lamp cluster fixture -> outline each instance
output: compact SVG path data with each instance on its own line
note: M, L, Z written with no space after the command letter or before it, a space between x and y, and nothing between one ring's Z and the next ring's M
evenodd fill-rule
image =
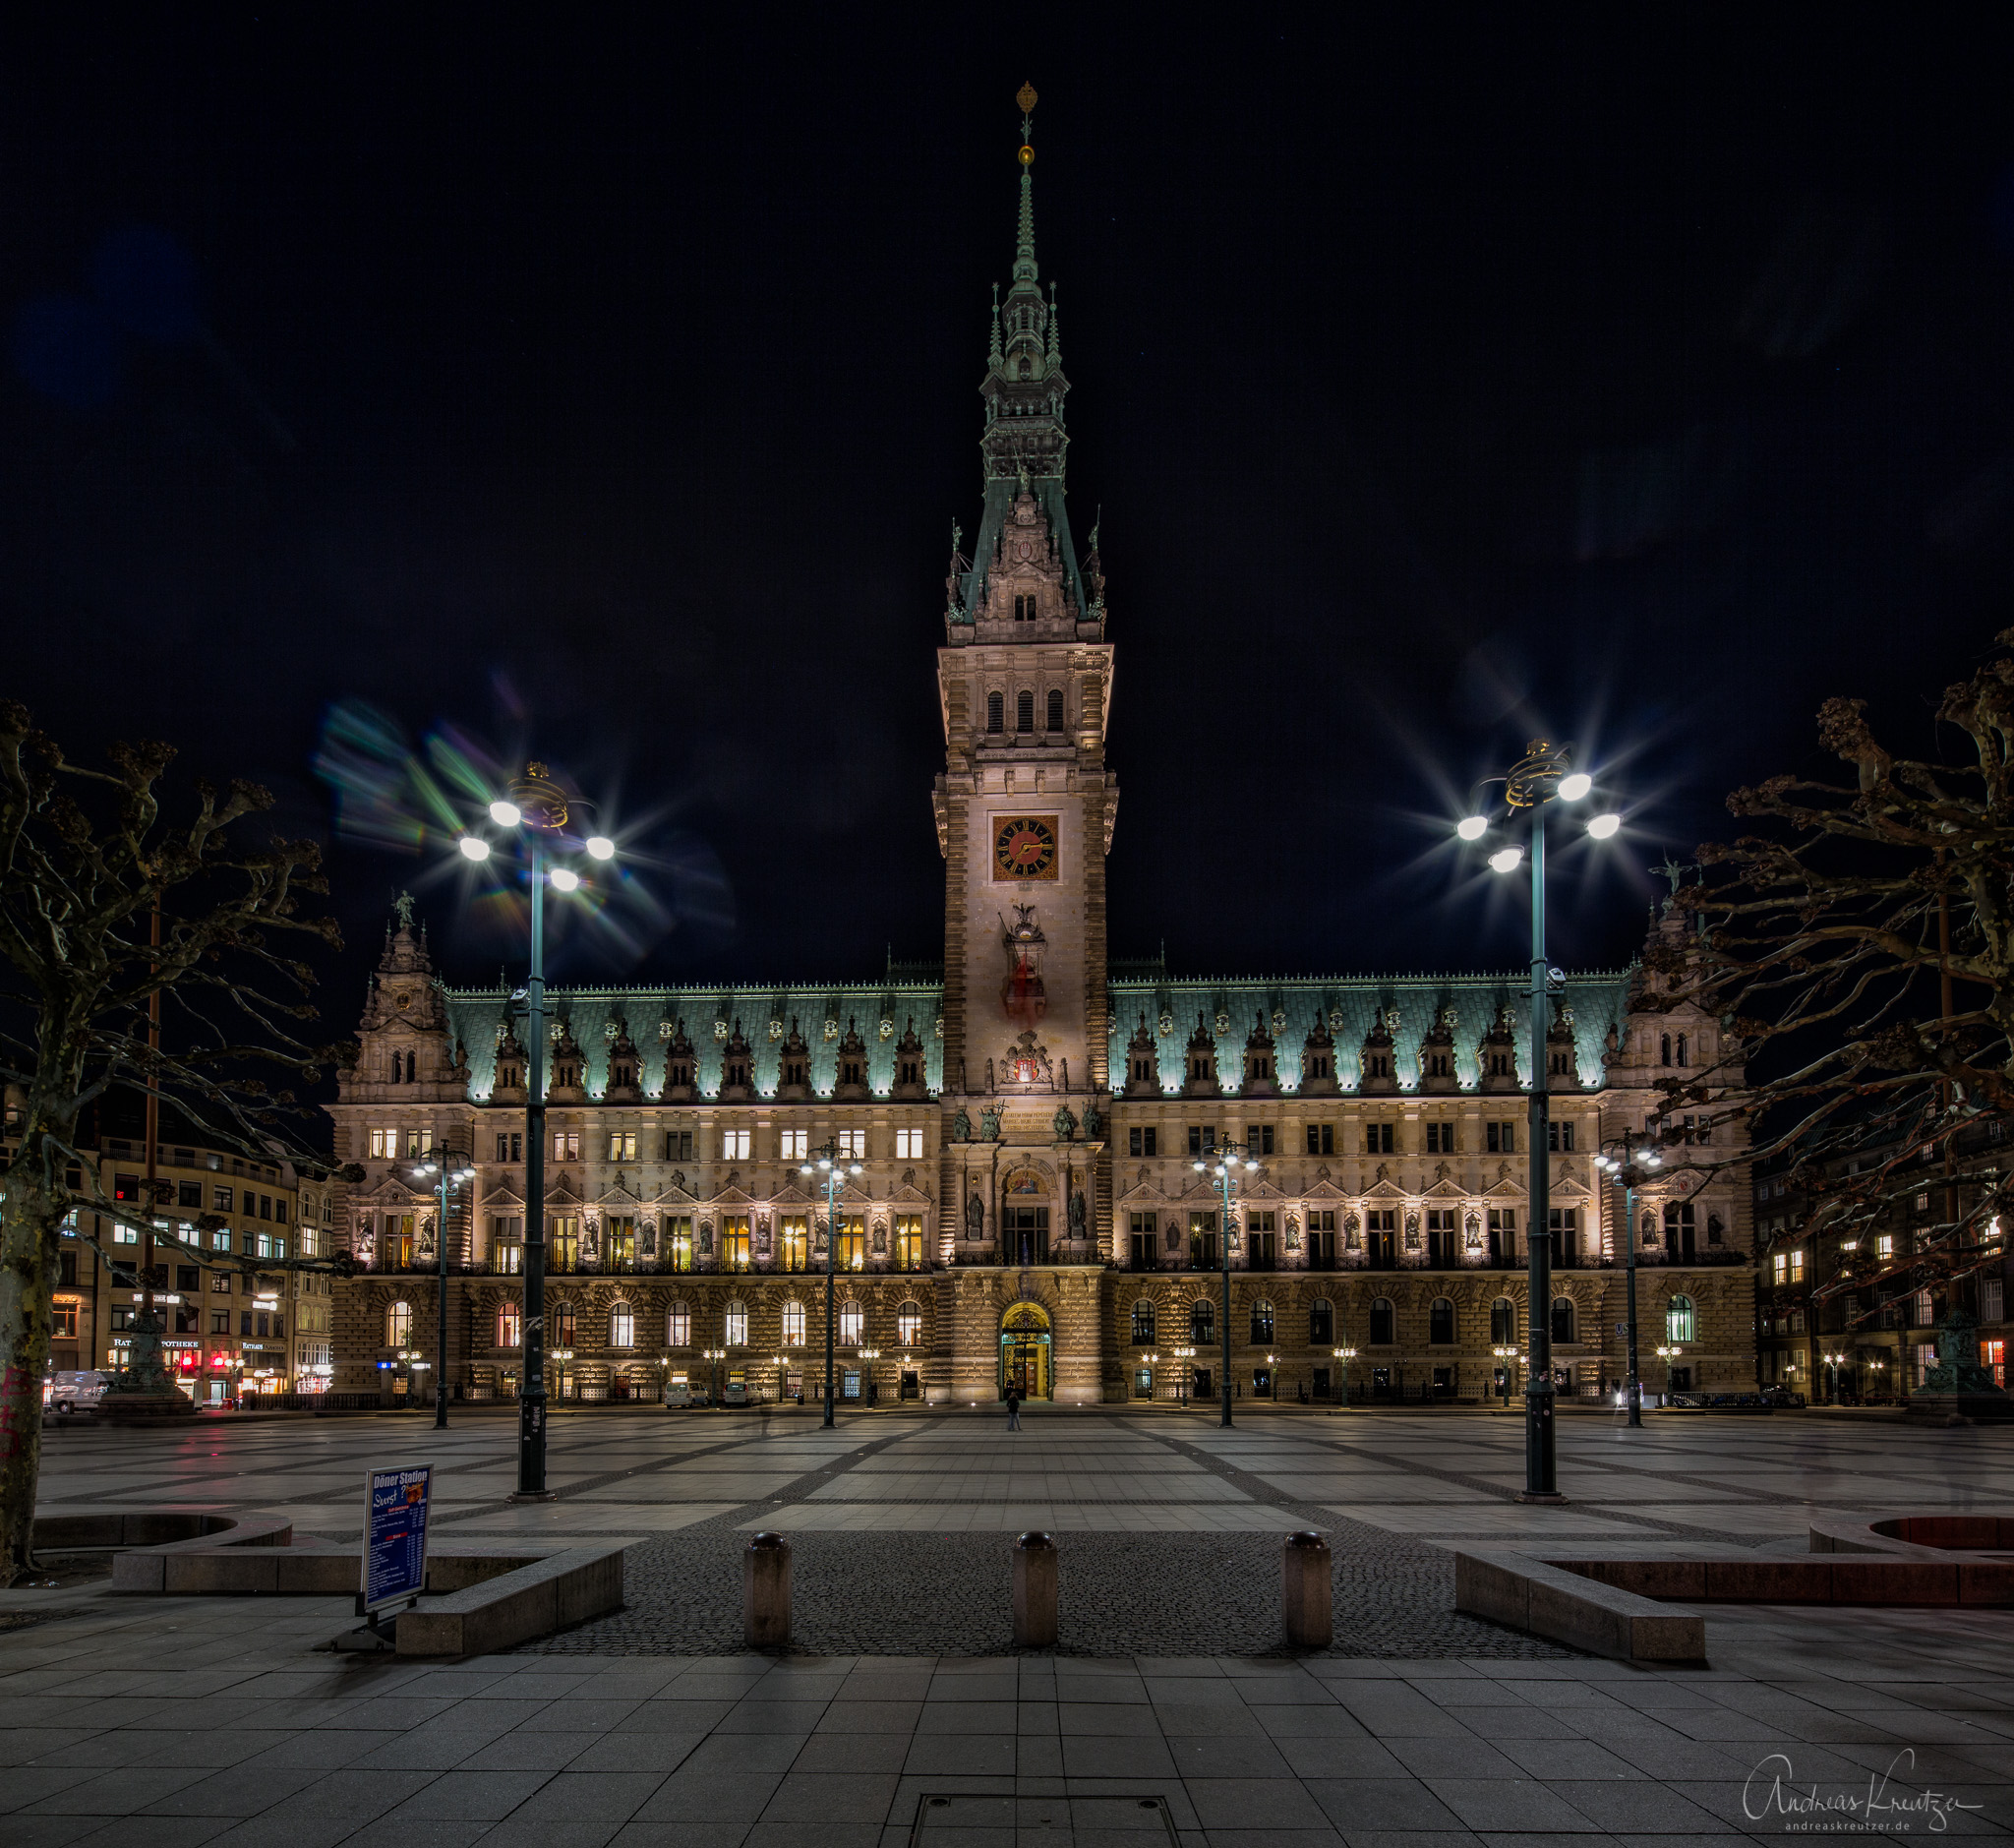
M1531 808L1555 800L1570 804L1584 801L1595 791L1592 775L1569 768L1570 746L1555 747L1541 740L1530 743L1526 755L1505 779L1507 805L1512 809ZM1481 805L1457 822L1454 832L1462 842L1479 843L1489 834L1497 818ZM1502 845L1489 855L1488 863L1498 873L1512 873L1525 862L1525 848L1514 842ZM1588 819L1585 831L1592 839L1603 840L1613 837L1623 825L1620 813L1605 809Z
M566 827L569 813L568 800L557 784L550 782L543 764L529 764L526 776L511 782L508 795L488 804L489 822L502 831L530 828L552 836ZM473 863L487 862L492 856L495 846L487 836L472 829L464 831L457 842L461 854ZM554 889L563 893L576 892L584 882L577 868L562 864L545 866L545 879ZM618 852L615 841L597 832L577 842L591 862L612 862Z
M478 1170L474 1165L452 1166L446 1170L445 1178L448 1182L458 1184L472 1181L477 1178ZM413 1170L416 1176L431 1176L441 1172L442 1163L432 1159L428 1159L416 1164Z

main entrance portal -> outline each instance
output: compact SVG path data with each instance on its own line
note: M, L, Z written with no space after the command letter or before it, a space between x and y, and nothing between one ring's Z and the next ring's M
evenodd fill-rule
M1003 1398L1010 1387L1017 1388L1024 1399L1051 1400L1053 1379L1050 1323L1047 1313L1037 1304L1024 1302L1009 1308L1001 1322L999 1390Z

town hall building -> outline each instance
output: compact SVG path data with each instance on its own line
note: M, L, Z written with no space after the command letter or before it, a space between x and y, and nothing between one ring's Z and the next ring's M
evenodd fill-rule
M983 385L982 507L969 556L955 535L936 674L945 757L928 802L945 866L943 961L833 986L614 986L548 990L546 1188L548 1391L561 1400L700 1395L768 1400L822 1390L827 1251L836 1263L840 1395L965 1406L1007 1390L1073 1405L1211 1398L1222 1389L1221 1262L1230 1260L1231 1383L1241 1399L1326 1401L1355 1400L1476 1399L1523 1386L1528 1240L1552 1241L1553 1300L1543 1304L1560 1391L1592 1398L1624 1377L1622 1201L1594 1163L1603 1142L1646 1125L1663 1080L1719 1062L1718 1022L1691 1009L1654 1010L1643 971L1570 974L1548 1024L1546 1072L1534 1075L1521 972L1204 981L1109 956L1105 875L1121 793L1106 751L1117 647L1095 525L1081 546L1066 508L1066 393L1054 301L1038 285L1030 148L1023 146L1013 284L994 308ZM364 1174L341 1188L338 1225L361 1269L337 1300L334 1388L431 1396L439 1240L446 1239L450 1389L463 1398L511 1397L521 1385L527 1064L509 990L444 986L408 908L388 935L333 1114L336 1157ZM1637 1216L1642 1352L1674 1344L1673 1384L1729 1391L1754 1385L1750 1203L1744 1164L1701 1177L1677 1163ZM1536 1076L1552 1096L1549 1223L1529 1219L1526 1093ZM469 1158L445 1226L415 1162L431 1150ZM1227 1139L1251 1152L1229 1208L1197 1154ZM801 1164L833 1144L850 1169L834 1213Z

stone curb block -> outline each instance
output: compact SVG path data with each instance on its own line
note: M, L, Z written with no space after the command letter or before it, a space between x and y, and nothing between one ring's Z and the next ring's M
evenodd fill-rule
M398 1655L459 1655L489 1653L621 1608L623 1596L623 1545L571 1548L515 1568L429 1605L399 1613L396 1626Z
M1705 1658L1704 1619L1700 1614L1670 1606L1514 1551L1456 1549L1456 1608L1585 1649L1633 1661L1697 1661Z

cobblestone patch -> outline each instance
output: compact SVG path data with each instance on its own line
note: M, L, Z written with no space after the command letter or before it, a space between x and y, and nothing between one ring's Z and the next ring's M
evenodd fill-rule
M1263 1534L1085 1533L1058 1535L1060 1655L1263 1655L1279 1653L1279 1538ZM793 1535L794 1648L815 1654L987 1655L1011 1652L1010 1535L810 1531ZM1335 1656L1406 1658L1468 1656L1518 1659L1567 1658L1570 1651L1455 1612L1451 1556L1439 1549L1333 1517L1325 1522L1334 1553ZM740 1560L744 1535L695 1529L628 1548L623 1611L522 1647L526 1652L698 1655L741 1653Z

